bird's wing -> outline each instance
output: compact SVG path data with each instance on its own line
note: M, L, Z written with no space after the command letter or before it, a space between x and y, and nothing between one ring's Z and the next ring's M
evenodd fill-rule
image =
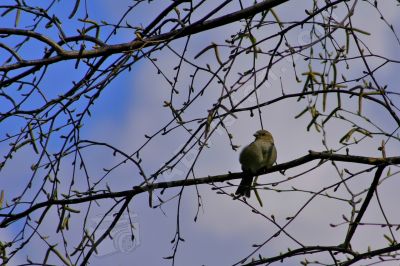
M262 156L262 151L259 146L256 142L252 142L252 143L245 147L242 151L240 155L239 160L242 166L242 170L245 171L250 172L254 174L258 171L262 162L263 154Z

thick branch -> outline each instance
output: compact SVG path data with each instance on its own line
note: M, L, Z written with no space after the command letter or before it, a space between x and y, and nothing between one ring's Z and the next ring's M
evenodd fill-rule
M379 180L386 165L381 165L383 166L379 166L376 172L372 183L369 189L365 199L360 209L356 218L352 224L350 225L344 244L343 244L346 249L350 246L350 242L355 232L355 231L359 224L366 210L375 191L379 183Z
M336 246L307 246L309 247L304 247L292 250L274 257L265 258L258 260L253 261L243 265L246 266L265 265L266 263L270 263L278 261L282 261L291 257L299 255L311 254L319 252L339 252L355 256L357 254L356 253L342 247Z
M0 228L4 228L14 221L18 220L30 214L38 209L54 205L58 205L63 206L77 204L101 199L127 197L132 197L143 192L152 191L156 189L162 189L176 187L188 186L211 183L224 182L230 180L238 179L242 177L242 172L238 172L219 175L200 178L180 180L165 182L160 182L142 186L140 187L136 186L129 190L99 194L87 196L82 196L78 198L58 200L54 199L39 203L17 214L0 214L0 217L6 217L0 224ZM271 167L267 171L259 173L260 175L278 171L285 170L296 167L315 160L326 160L347 162L371 165L381 165L400 164L400 157L393 157L381 158L336 154L328 152L319 152L309 151L309 154L294 160Z
M310 246L302 248L292 250L274 257L265 258L258 260L253 261L247 264L244 264L244 266L248 266L263 265L267 263L270 263L278 261L282 261L285 259L299 255L310 254L320 252L339 252L353 256L353 258L347 261L340 264L342 266L346 266L354 264L354 263L363 259L368 258L398 250L400 249L400 243L392 246L374 250L359 254L341 246Z
M389 253L393 251L396 251L400 249L400 243L398 244L392 245L384 248L372 250L367 252L356 255L353 259L349 260L348 261L341 264L341 266L348 266L353 264L363 259L370 258L371 258L378 255Z
M110 45L90 50L78 51L67 51L62 49L54 42L42 35L29 31L10 29L4 28L0 28L0 34L17 34L22 35L22 32L27 33L24 35L33 37L46 43L52 47L57 51L58 55L48 58L32 60L28 60L4 66L0 66L0 71L7 71L27 66L46 65L69 59L86 58L90 58L114 54L116 53L127 52L155 45L164 42L198 33L222 26L243 19L274 7L288 1L289 0L266 0L249 7L217 18L206 21L199 21L180 29L145 39L135 39L134 41L127 43L114 45Z

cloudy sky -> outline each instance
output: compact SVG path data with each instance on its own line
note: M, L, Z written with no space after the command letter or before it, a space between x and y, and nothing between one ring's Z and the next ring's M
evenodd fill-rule
M260 207L254 196L249 200L249 206L226 195L218 194L211 184L185 188L182 199L180 218L181 233L185 241L180 243L176 258L176 265L233 265L256 249L251 245L264 243L277 232L278 228L264 217L274 216L279 225L285 225L287 217L293 216L311 197L310 193L280 192L269 190L259 192L265 206ZM133 66L132 71L123 73L109 85L92 109L92 118L86 121L80 137L110 144L131 155L146 141L145 134L151 135L173 118L162 103L170 98L170 87L151 62L144 60ZM172 255L172 242L176 229L177 200L173 199L161 209L149 209L147 193L134 198L130 206L137 236L134 247L126 243L126 217L116 226L115 234L122 237L115 241L106 238L91 261L95 265L170 265L170 261L162 258ZM294 98L266 106L262 113L263 125L273 134L278 152L278 163L286 162L307 154L309 150L322 151L321 134L313 130L305 130L311 118L305 115L298 119L293 118L305 108L306 102L300 103ZM312 201L288 227L286 232L306 245L337 245L342 242L347 226L332 227L328 225L343 223L342 214L347 215L351 208L348 202L321 197ZM376 10L367 4L360 2L352 21L354 27L372 34L360 37L374 53L400 60L399 44ZM217 130L211 138L208 146L201 154L194 170L197 178L240 171L239 152L231 149L226 133ZM153 173L180 148L190 135L186 131L176 130L174 134L155 138L141 152L144 170L149 175ZM262 102L281 96L282 87L288 93L301 91L304 83L296 83L291 61L283 60L274 66L267 84L261 87L259 96ZM17 195L27 184L18 180L27 180L26 173L32 162L28 159L31 155L28 151L15 157L0 175L0 187L10 194ZM278 186L282 190L294 187L307 191L317 191L338 181L338 176L330 162L314 171ZM201 50L212 42L221 43L239 30L243 23L236 23L193 36L186 57L193 59ZM253 133L260 128L258 116L251 117L248 112L241 112L229 124L229 130L233 135L233 143L242 147L253 140ZM89 18L117 22L131 1L103 1L89 4ZM92 150L88 149L86 161L95 180L103 174L102 169L113 167L124 159L104 149ZM113 191L125 190L141 182L134 165L127 164L119 167L105 180ZM352 245L366 252L368 245L379 247L387 245L383 230L371 230L365 226L359 228ZM380 197L393 222L400 223L400 214L395 211L395 202L400 200L396 189L400 184L399 180L391 179L382 185ZM183 115L185 119L205 117L220 91L218 84L214 84L216 91L210 90ZM278 237L273 238L259 251L263 257L274 256L291 248L300 246L282 232ZM158 1L148 6L144 5L128 17L127 21L133 25L147 25L166 4ZM67 63L55 69L45 82L55 89L67 87L72 79L80 73L68 72L71 68ZM295 21L304 17L306 8L297 1L289 1L275 9L282 21ZM375 106L366 104L363 113L380 127L389 132L396 130L388 114ZM396 91L400 80L397 64L390 64L377 73L380 83L388 85L389 90ZM167 76L172 76L179 58L167 49L156 54L158 58L157 64ZM377 149L383 138L375 137L350 150L352 155L375 156L382 155ZM349 125L334 122L326 128L330 147L339 148L338 140L350 129ZM382 3L381 10L386 20L398 30L400 26L399 8L393 0ZM259 178L259 183L267 184L283 180L315 165L311 163L287 172L285 176L276 172ZM160 177L158 181L167 181L184 178L193 159L187 158L173 171ZM41 258L43 250L39 240L35 238L29 248L15 258L15 264L22 263L26 257ZM177 102L185 100L193 68L187 65L182 72L177 88L184 92L176 97ZM374 174L370 172L359 176L357 180L348 185L358 193L367 187ZM100 217L111 204L103 202L93 209L89 216L89 225L96 226ZM302 45L308 42L307 29L296 29L289 36L292 45ZM365 220L372 222L384 222L375 199L371 206L371 211L366 213ZM49 212L49 222L42 228L51 235L55 232L57 217L55 212ZM198 64L216 66L214 53L206 53L197 60ZM131 32L112 37L111 43L125 42L132 39ZM400 145L392 142L387 148L387 156L397 156ZM71 232L79 232L82 219L78 214L71 223ZM347 74L357 76L364 69L361 63L352 65ZM301 58L294 58L300 73L307 71L307 63ZM237 67L244 68L250 65L252 59L241 57ZM4 239L10 239L18 226L0 233ZM68 179L71 174L71 168L66 161L61 173ZM334 196L346 198L350 196L342 185ZM197 201L197 189L201 198L202 204L196 223ZM340 168L349 167L353 172L364 168L340 163ZM161 196L159 192L154 193L166 199L179 190L173 189ZM184 39L172 43L178 51L183 48ZM334 108L336 97L328 97L328 108ZM236 188L217 183L229 194ZM79 239L71 233L68 237L74 247ZM59 5L54 11L70 10L70 6ZM345 14L340 8L335 14L339 21ZM253 97L243 104L249 106L256 104ZM286 265L298 265L298 260L287 260ZM250 206L260 210L261 215L254 214ZM244 96L243 92L234 95L238 101ZM8 129L17 126L12 123L3 127ZM264 49L272 48L274 44L268 44ZM269 33L260 31L260 37ZM349 100L344 99L344 104L351 104ZM227 81L233 82L234 76Z

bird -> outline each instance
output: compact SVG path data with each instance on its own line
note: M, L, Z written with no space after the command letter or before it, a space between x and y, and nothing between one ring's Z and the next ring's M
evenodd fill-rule
M243 149L240 154L239 159L243 173L241 182L237 189L238 190L234 193L238 196L246 196L248 199L250 196L251 189L253 178L260 170L269 168L276 162L277 154L276 148L274 144L274 140L271 133L266 130L259 130L254 134L255 140L245 147Z

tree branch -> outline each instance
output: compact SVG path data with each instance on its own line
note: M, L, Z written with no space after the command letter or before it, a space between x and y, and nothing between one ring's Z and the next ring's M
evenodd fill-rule
M253 261L243 265L244 266L254 266L263 264L267 263L268 264L273 262L280 261L282 262L283 260L294 256L301 255L310 254L320 252L340 252L345 254L349 254L354 256L357 254L356 253L343 247L337 246L306 246L308 247L304 247L292 250L274 257L265 258L258 260Z
M291 250L287 252L274 257L265 258L247 263L242 266L250 266L261 265L278 261L282 261L285 259L299 255L310 254L320 252L339 252L353 256L353 259L349 259L349 260L340 264L342 266L347 266L351 265L356 262L365 258L372 257L382 254L392 252L400 249L400 243L392 246L374 250L359 254L355 252L345 248L341 246L310 246L304 247L297 249Z
M72 205L101 199L127 197L132 197L143 192L152 191L156 189L162 189L176 187L188 186L220 182L224 182L230 180L238 179L242 177L242 172L238 172L234 173L230 173L193 179L188 179L164 182L160 182L142 186L136 186L129 190L85 196L81 196L76 198L59 200L55 199L51 199L47 201L38 203L27 209L26 210L16 214L0 214L0 217L6 217L0 224L0 228L4 228L14 221L18 220L30 214L38 209L54 205L59 205L61 206ZM274 166L265 171L260 172L259 175L285 170L296 167L315 160L326 160L348 162L370 165L381 165L381 167L392 164L400 164L400 157L388 157L384 158L370 157L336 154L328 152L321 152L309 151L309 154L294 160Z
M90 50L78 51L67 51L58 46L55 42L44 36L34 32L14 29L0 28L0 34L14 34L23 35L24 31L26 36L30 36L46 43L55 49L58 54L52 57L32 60L26 60L12 64L0 66L0 71L7 71L29 66L46 65L52 64L64 60L82 58L90 58L109 55L117 53L127 52L152 46L167 41L180 38L205 31L225 25L243 19L274 7L288 1L289 0L264 0L264 1L241 10L213 19L205 21L198 21L183 28L145 39L136 39L132 42L101 47Z
M394 251L396 251L400 249L400 243L387 247L366 252L365 253L357 254L353 259L349 260L348 261L341 264L341 266L348 266L353 264L356 262L366 258L371 258L378 255L388 253Z
M350 226L343 245L346 249L350 247L350 242L355 232L355 231L359 224L366 210L375 191L379 183L379 180L386 165L379 165L377 169L372 183L369 189L365 199L360 209L356 218L352 224Z

